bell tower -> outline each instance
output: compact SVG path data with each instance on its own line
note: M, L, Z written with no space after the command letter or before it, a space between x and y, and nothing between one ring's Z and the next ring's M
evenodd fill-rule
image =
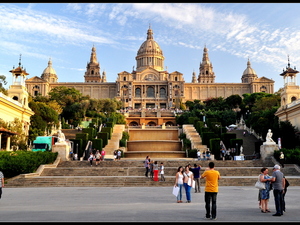
M208 54L208 51L205 45L203 52L203 55L202 62L200 63L198 79L198 83L209 84L214 83L215 81L215 75L213 71L213 67L211 62L210 62Z
M296 70L296 67L294 67L294 69L290 67L290 63L289 58L288 56L288 64L286 67L280 75L283 77L284 81L284 87L282 92L281 93L281 106L284 106L293 102L300 99L300 91L299 87L296 82L296 78L299 71Z
M84 76L85 80L85 82L88 82L99 83L102 81L100 71L100 65L97 60L96 51L96 49L93 45L90 60L90 61L87 65L87 69Z
M13 81L12 85L9 86L8 93L8 97L9 97L19 102L24 107L28 108L28 94L27 89L25 85L25 80L27 75L29 75L30 74L26 72L26 69L23 69L23 66L21 66L21 56L20 54L19 62L19 66L16 68L12 67L14 68L8 72L10 72L12 73Z

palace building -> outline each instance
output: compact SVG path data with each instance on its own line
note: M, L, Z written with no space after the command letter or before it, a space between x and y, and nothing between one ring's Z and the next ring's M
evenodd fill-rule
M58 76L52 65L51 59L49 60L48 65L40 76L36 76L26 80L26 86L29 93L33 96L39 95L46 96L51 89L60 86L78 89L84 95L88 95L92 98L98 99L111 98L115 98L123 102L123 107L134 109L142 109L149 108L162 109L179 108L180 103L184 103L187 101L194 101L195 99L203 101L209 98L222 97L226 98L232 95L237 94L241 96L246 93L264 92L274 94L274 81L265 77L258 77L249 60L247 62L247 66L242 75L240 83L215 83L216 74L214 73L212 64L209 58L208 49L204 46L202 60L200 63L198 76L194 71L191 82L185 82L183 74L177 71L169 72L164 68L164 57L163 52L159 45L154 39L153 32L149 26L146 39L141 45L137 52L136 58L136 68L130 72L124 71L117 74L116 82L106 82L106 72L100 72L100 65L97 60L96 49L93 45L90 60L87 64L84 76L84 82L58 82ZM231 77L228 73L226 76Z

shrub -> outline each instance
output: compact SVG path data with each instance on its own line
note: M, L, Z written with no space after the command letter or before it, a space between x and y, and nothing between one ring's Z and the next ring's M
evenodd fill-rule
M23 151L19 150L17 151L12 151L14 152L6 151L0 151L0 169L3 173L5 177L6 178L10 178L19 175L19 174L32 173L36 171L40 165L45 164L50 164L54 162L57 157L58 153L56 152L41 152Z

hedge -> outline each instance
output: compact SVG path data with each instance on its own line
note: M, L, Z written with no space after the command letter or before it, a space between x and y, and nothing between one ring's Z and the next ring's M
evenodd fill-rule
M51 152L47 151L45 152L37 151L39 152L25 151L20 150L16 151L0 151L0 169L3 173L5 177L6 178L10 178L16 176L20 174L32 173L36 172L36 171L40 165L45 164L52 164L56 159L58 155L58 152Z

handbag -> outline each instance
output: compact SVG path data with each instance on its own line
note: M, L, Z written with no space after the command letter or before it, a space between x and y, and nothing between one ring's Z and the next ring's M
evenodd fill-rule
M177 186L173 186L173 189L172 194L176 196L177 197L179 191L179 187Z
M191 188L195 188L195 181L190 178L188 178L188 185L191 186L193 187Z
M260 190L265 189L265 183L264 183L259 180L260 176L259 175L258 179L255 184L255 187L259 189Z

